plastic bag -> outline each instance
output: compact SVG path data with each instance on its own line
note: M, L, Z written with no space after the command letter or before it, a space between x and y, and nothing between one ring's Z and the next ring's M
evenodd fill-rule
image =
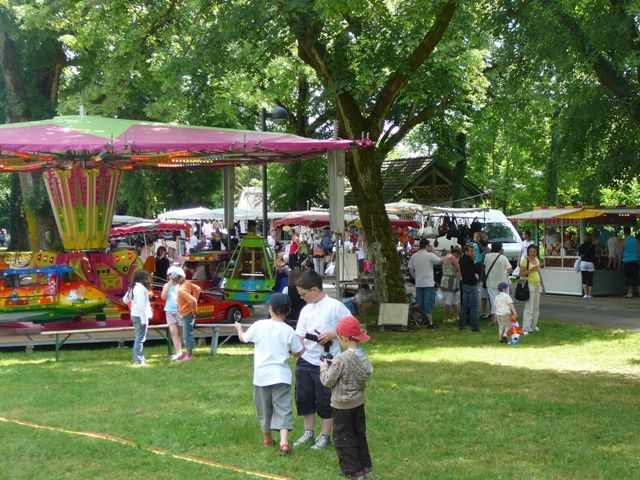
M327 275L330 276L334 275L335 271L335 264L334 262L330 262L327 266L324 272L326 276Z

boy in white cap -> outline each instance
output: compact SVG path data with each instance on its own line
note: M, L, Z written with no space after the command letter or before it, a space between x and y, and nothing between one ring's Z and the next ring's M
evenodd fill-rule
M342 473L348 478L363 479L370 479L372 464L366 437L365 394L366 381L373 369L366 354L360 347L360 342L367 342L370 338L362 329L360 322L354 316L346 316L339 321L336 330L342 351L335 359L326 358L320 365L320 378L322 383L331 390L331 405L333 409L333 440Z
M508 333L511 328L510 314L517 318L517 313L512 300L508 292L510 286L508 282L501 282L498 286L499 293L497 295L495 299L496 316L497 318L499 329L499 339L501 343L507 343L508 339Z
M292 374L288 363L289 353L296 357L300 356L304 349L300 340L293 329L284 320L290 309L290 302L288 296L280 293L273 293L268 303L269 319L256 321L245 333L240 322L234 323L239 338L242 342L255 344L254 363L254 399L263 435L263 446L273 446L272 430L280 430L280 455L285 456L291 454L291 447L288 442L288 435L293 426L291 383Z

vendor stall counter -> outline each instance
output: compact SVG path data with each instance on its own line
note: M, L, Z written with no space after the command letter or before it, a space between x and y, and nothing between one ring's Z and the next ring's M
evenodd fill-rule
M640 209L632 208L624 208L608 209L600 207L594 208L578 207L574 208L544 208L522 213L508 217L513 221L535 221L538 225L542 221L544 234L539 248L543 256L544 263L541 273L547 293L583 296L581 274L573 269L578 257L579 245L584 242L585 234L589 231L593 237L593 242L596 248L596 258L592 292L593 296L621 295L625 293L626 289L622 272L616 269L606 268L610 265L607 241L612 235L617 235L624 225L633 224L640 213Z

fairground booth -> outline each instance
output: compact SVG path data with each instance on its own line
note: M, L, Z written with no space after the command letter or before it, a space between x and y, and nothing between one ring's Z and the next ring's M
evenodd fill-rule
M613 262L610 258L617 243L610 238L615 237L622 238L622 230L625 225L634 225L640 213L640 208L572 207L574 208L542 208L508 217L513 222L535 222L535 242L540 245L540 252L543 257L542 275L546 291L553 294L582 295L582 287L581 274L573 269L578 256L579 247L585 240L585 234L592 234L596 255L593 290L592 295L620 295L626 292L622 271L613 267ZM541 231L542 237L538 238Z

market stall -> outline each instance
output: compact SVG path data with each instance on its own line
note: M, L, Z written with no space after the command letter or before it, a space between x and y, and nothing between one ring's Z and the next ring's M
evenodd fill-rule
M596 250L593 295L623 295L626 291L623 274L620 270L610 268L608 242L610 237L619 235L623 225L633 225L640 214L640 208L572 207L574 208L543 208L510 216L509 221L534 221L539 227L542 223L543 235L540 242L540 250L545 263L541 272L547 293L571 295L583 295L581 274L573 269L578 256L579 245L584 242L586 233L591 233Z

